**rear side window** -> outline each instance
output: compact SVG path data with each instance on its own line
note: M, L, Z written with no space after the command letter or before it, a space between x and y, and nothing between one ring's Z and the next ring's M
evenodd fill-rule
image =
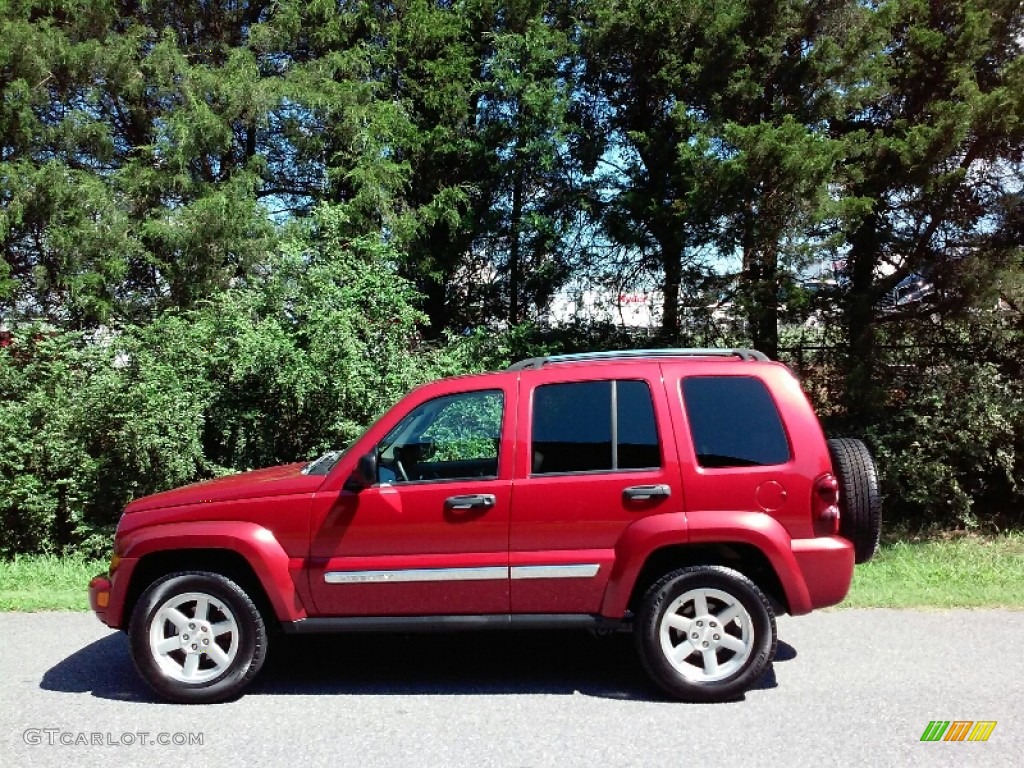
M654 410L650 391L646 382L633 380L614 381L616 389L617 469L639 469L660 467L660 452Z
M734 467L772 465L786 463L790 457L789 446L778 410L763 382L753 377L692 377L681 380L682 394L698 462L703 467Z
M532 435L532 474L608 471L619 469L659 468L661 455L650 391L645 381L622 380L565 383L539 386L534 392Z

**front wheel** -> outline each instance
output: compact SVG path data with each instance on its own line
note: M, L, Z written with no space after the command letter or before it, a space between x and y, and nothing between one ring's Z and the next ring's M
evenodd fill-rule
M162 698L181 703L210 703L227 699L241 691L258 672L265 658L267 645L267 631L259 610L241 587L221 574L202 572L186 572L168 575L152 584L140 598L134 609L129 628L131 652L136 667L143 678Z
M774 614L767 598L756 585L739 572L721 566L698 566L679 569L665 576L647 591L635 627L635 639L642 664L654 682L671 696L685 701L706 702L727 700L739 696L754 685L775 653L777 638Z

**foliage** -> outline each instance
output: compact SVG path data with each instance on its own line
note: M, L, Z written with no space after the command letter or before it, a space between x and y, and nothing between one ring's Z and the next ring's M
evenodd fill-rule
M88 595L83 586L94 576L105 571L108 563L106 559L92 559L79 554L60 557L51 555L17 556L10 560L0 560L0 611L13 611L88 610Z
M943 4L920 0L891 0L877 4L863 26L864 54L857 59L857 86L844 102L844 115L833 121L830 133L844 145L845 163L836 185L844 243L843 306L849 353L845 363L847 408L864 423L880 419L874 405L880 402L873 352L881 324L940 311L945 315L957 316L988 288L1002 266L1019 258L1022 241L1004 229L999 213L1007 198L1019 194L1024 126L1024 59L1021 55L1024 6L1014 0L968 0ZM878 306L901 281L915 274L924 275L939 289L931 301L882 318Z
M889 518L894 521L916 521L929 526L951 524L975 529L982 518L994 522L1007 519L1020 524L1024 487L1020 482L1024 443L1019 425L1024 421L1024 389L1019 380L1005 378L993 364L970 364L959 361L929 368L914 376L894 395L887 408L886 421L868 432L883 474L883 488Z
M431 356L412 357L420 314L413 306L410 286L395 275L395 254L378 240L345 238L342 211L328 207L317 213L315 232L297 233L263 273L188 312L164 315L152 323L100 338L70 332L26 331L0 357L0 381L7 396L0 406L0 506L3 516L2 553L54 550L90 542L90 535L113 524L129 499L223 472L307 458L353 438L404 391L435 375Z
M202 349L175 343L188 331L181 323L167 322L164 329L178 332L147 346L126 342L136 361L131 370L114 367L115 346L110 339L100 340L79 333L38 330L19 335L6 354L0 354L0 380L6 396L0 407L0 510L3 532L0 551L5 553L60 550L64 545L86 542L97 527L113 522L129 499L182 483L210 470L200 437L210 387L203 376Z
M1019 509L1024 476L1019 353L1024 325L1024 7L1016 0L717 0L407 0L342 3L308 0L112 3L102 0L20 0L0 5L0 340L0 406L0 554L87 546L134 496L224 471L304 458L351 439L409 386L438 375L493 369L536 354L659 345L755 345L796 365L829 425L871 439L882 460L890 506L901 519L967 525ZM571 288L604 301L639 288L662 305L653 338L607 322L550 323L553 300ZM924 297L902 301L895 291L908 278L930 287ZM812 292L799 285L810 269L835 278Z

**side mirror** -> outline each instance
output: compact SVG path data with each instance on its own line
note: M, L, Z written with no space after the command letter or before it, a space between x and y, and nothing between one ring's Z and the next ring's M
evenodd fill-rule
M345 489L357 492L369 487L377 483L377 474L378 470L376 449L367 454L360 456L355 469L345 484Z

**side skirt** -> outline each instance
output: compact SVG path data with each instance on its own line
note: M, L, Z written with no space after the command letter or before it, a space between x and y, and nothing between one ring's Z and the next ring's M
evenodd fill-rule
M493 614L489 615L456 615L377 617L330 617L308 618L282 624L284 631L290 634L342 633L353 632L440 632L470 630L535 629L590 629L608 632L630 628L632 615L628 615L622 619L612 619L598 615L578 614Z

